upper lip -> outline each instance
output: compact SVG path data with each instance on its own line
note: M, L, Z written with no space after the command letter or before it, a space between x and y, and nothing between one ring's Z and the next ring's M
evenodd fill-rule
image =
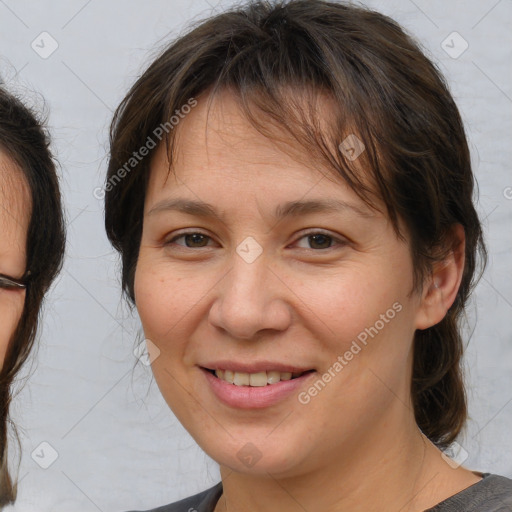
M292 365L269 361L249 362L239 362L228 360L218 360L220 361L209 362L199 365L202 367L209 370L228 370L241 373L256 373L268 371L273 371L297 373L305 372L314 369L310 367L305 367L297 365Z

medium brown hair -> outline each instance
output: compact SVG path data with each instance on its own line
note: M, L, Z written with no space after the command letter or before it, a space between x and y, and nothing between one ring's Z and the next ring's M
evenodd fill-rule
M16 375L28 357L34 344L41 308L45 294L61 267L65 244L65 231L60 192L54 163L49 147L49 137L37 115L0 85L0 149L10 158L17 168L14 172L21 172L30 190L31 203L25 208L32 208L26 240L26 266L30 273L25 295L25 300L21 318L7 348L3 365L0 371L0 507L13 502L16 497L16 485L9 475L7 453L8 425L12 425L15 435L16 430L9 416L9 409L12 399L11 386Z
M292 136L304 151L321 159L335 176L341 177L370 206L382 202L398 236L404 237L398 223L402 220L408 233L414 266L415 289L420 289L434 262L443 259L455 243L450 228L459 223L465 230L465 264L461 284L454 303L440 324L415 333L411 393L417 424L426 436L440 448L448 446L460 432L468 416L462 369L463 344L459 322L475 280L480 255L483 269L487 257L480 223L473 203L474 183L468 146L461 117L441 73L394 20L366 8L319 0L253 1L204 20L168 45L136 82L117 109L111 127L110 153L105 200L105 227L111 243L122 255L122 288L134 304L134 277L142 231L144 201L151 158L144 158L120 177L119 171L154 132L190 99L230 88L246 116L263 135L271 136L270 122ZM313 109L306 112L294 91L328 94L334 106L330 129L321 130ZM337 148L352 133L365 144L365 150L355 163ZM166 130L166 142L172 167L176 130Z

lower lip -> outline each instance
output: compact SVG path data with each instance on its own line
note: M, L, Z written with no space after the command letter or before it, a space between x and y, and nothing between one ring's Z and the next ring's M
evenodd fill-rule
M217 377L202 367L201 369L211 389L218 399L229 406L245 409L255 409L269 407L283 400L291 395L304 385L305 381L311 378L317 372L309 372L299 377L292 379L260 387L244 386L238 386L227 382Z

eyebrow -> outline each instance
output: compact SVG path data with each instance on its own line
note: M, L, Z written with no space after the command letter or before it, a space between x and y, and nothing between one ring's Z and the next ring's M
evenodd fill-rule
M302 201L290 201L277 206L273 215L274 219L280 221L285 218L302 216L313 213L338 213L343 211L350 210L354 212L358 215L365 218L370 218L376 215L369 210L361 208L354 204L336 199L328 198L330 199L322 199ZM218 212L213 205L202 201L179 198L167 199L159 202L148 211L147 216L169 211L176 211L199 217L214 218L224 223L224 215Z

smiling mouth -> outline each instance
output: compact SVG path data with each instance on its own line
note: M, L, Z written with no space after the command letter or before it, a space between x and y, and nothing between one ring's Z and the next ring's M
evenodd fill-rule
M307 374L314 372L314 369L301 372L294 372L266 371L253 373L239 372L234 372L229 370L213 369L204 368L204 369L219 379L231 384L238 386L263 387L269 385L275 384L281 381L293 380Z

